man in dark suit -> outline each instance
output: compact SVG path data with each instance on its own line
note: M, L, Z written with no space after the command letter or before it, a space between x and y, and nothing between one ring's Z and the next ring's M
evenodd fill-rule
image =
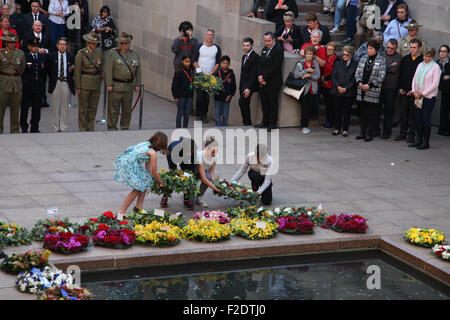
M33 133L39 132L39 123L41 116L42 97L45 93L45 71L46 58L47 56L39 53L39 38L32 38L27 41L27 50L25 50L26 67L22 76L23 92L20 120L20 125L23 133L28 133L28 110L31 105L32 109L31 120L30 122L31 126L30 132Z
M279 96L283 81L282 78L282 64L284 60L284 51L282 46L276 42L275 36L273 32L266 32L264 35L264 40L265 46L262 51L258 71L258 80L260 87L259 91L261 98L263 117L263 121L255 126L259 128L267 127L269 131L277 127L278 117L278 112Z
M252 125L251 119L250 106L251 97L254 92L258 90L257 74L258 70L258 66L260 57L253 49L253 45L254 41L250 38L245 38L243 41L243 48L244 54L242 58L240 79L239 90L240 93L239 104L243 121L243 125Z
M31 3L31 12L24 15L20 29L21 35L21 39L28 39L33 37L33 25L34 21L39 20L42 24L42 32L45 34L49 34L49 21L47 16L39 11L40 7L39 1L33 0Z
M73 54L67 52L67 48L68 40L63 37L56 42L57 50L49 54L47 65L47 73L49 77L49 84L50 104L53 111L53 119L52 124L55 131L60 132L65 131L68 126L68 114L69 94L71 93L75 96L75 89L73 76L74 74L74 66L75 58Z
M386 28L390 21L395 20L397 17L397 9L398 5L406 3L402 0L381 0L380 3L381 25L383 32L385 28Z

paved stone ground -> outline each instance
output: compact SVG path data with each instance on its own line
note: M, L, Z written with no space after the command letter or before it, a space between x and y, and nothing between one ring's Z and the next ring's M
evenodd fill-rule
M369 143L354 140L354 136L358 131L358 127L351 127L349 138L331 136L329 132L314 127L310 135L304 135L297 128L280 129L280 171L274 178L274 196L273 207L287 205L317 205L321 203L328 213L359 213L369 219L369 233L391 236L401 235L403 231L412 226L436 228L450 236L450 138L435 135L435 127L431 140L431 149L424 151L408 148L404 142L385 141L376 139ZM112 180L114 159L129 146L147 139L153 134L152 130L101 132L79 132L0 135L0 221L14 221L30 229L36 219L46 218L46 208L57 207L62 215L78 222L108 210L117 211L129 190ZM174 128L175 106L169 102L146 94L145 129ZM235 202L216 197L208 190L205 199L212 209L233 206ZM216 174L229 179L239 165L217 165ZM175 195L169 202L168 212L182 211L182 200L180 195ZM151 194L145 199L145 208L159 207L159 198ZM158 166L166 168L167 164L163 156L158 157ZM42 132L50 128L43 121ZM136 113L133 118L134 128L137 128ZM244 176L242 183L249 183L248 178ZM168 135L172 129L164 129Z

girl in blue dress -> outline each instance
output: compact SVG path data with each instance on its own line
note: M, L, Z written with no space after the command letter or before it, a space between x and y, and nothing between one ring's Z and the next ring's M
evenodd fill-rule
M125 199L118 213L118 218L124 217L128 208L134 201L137 197L136 205L133 210L138 210L142 208L146 192L152 185L155 178L162 188L164 186L157 169L157 157L156 152L167 153L168 138L163 132L156 132L147 142L143 142L133 146L128 147L118 158L114 164L114 180L132 188L133 189ZM141 164L145 162L145 167Z

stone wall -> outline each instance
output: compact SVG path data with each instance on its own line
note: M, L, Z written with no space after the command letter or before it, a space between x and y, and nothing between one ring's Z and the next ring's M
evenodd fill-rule
M173 54L170 48L173 40L178 34L178 26L181 21L188 20L194 24L194 36L200 41L204 40L205 31L210 28L215 29L216 33L215 42L222 47L223 53L231 57L231 67L235 72L238 80L240 72L240 63L242 55L241 42L244 37L249 36L255 40L255 49L259 54L263 46L262 34L267 31L274 31L274 24L260 19L251 19L243 17L250 11L253 0L248 0L89 0L92 16L97 15L100 8L103 4L110 6L112 15L120 31L126 31L134 35L133 45L139 52L141 57L145 87L149 91L154 94L168 99L172 99L170 88L173 72ZM437 48L444 43L450 44L450 0L407 0L412 17L416 18L419 23L424 25L421 32L430 45ZM230 112L230 125L241 125L241 117L236 96L232 101ZM291 109L296 106L294 100L281 98L280 113L287 108ZM258 99L254 95L252 110L254 119L258 111ZM210 110L210 116L214 109L211 101ZM280 120L284 117L280 114Z

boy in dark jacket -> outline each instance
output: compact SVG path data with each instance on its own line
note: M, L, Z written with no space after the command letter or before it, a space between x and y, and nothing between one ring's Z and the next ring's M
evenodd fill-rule
M236 91L236 82L235 75L232 69L229 69L230 63L230 57L225 55L221 59L220 67L218 71L214 74L218 80L220 80L223 82L224 90L214 96L215 108L216 122L216 126L228 126L228 119L230 102Z

